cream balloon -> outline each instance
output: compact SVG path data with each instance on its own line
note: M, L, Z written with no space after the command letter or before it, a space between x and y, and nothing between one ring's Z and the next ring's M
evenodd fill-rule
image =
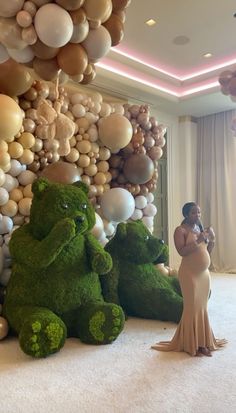
M3 17L7 17L7 18L15 16L17 13L17 12L21 10L24 3L24 0L2 0L0 3L0 16Z
M1 64L8 60L9 59L9 55L5 47L1 44L0 45L0 64Z
M19 106L13 99L6 95L0 94L0 139L7 141L12 139L20 130L22 126L23 117L21 108Z
M125 221L131 217L135 209L135 204L134 199L130 192L125 189L121 188L112 188L104 193L101 197L100 205L102 213L108 221L116 222L120 222Z
M110 116L102 118L99 123L99 137L103 144L113 151L115 151L125 147L130 141L132 137L133 131L132 126L128 119L122 115L116 114L111 114Z
M82 44L86 51L90 62L95 62L106 55L109 51L111 47L111 37L109 33L105 27L104 26L100 26L99 28L92 30L89 31L88 35L85 40Z
M56 4L46 4L38 9L37 14L36 12L34 23L36 32L40 40L45 44L50 47L61 47L68 43L73 33L73 23L71 17L67 11Z
M33 60L34 56L33 50L28 46L23 49L19 50L15 49L7 49L7 51L10 57L19 63L27 63Z
M26 47L27 43L22 40L21 35L21 29L14 18L8 18L6 19L2 17L0 17L0 42L7 48L18 49L22 49Z

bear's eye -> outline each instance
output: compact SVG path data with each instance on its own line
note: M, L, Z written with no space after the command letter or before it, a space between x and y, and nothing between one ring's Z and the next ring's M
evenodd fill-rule
M81 208L85 210L87 209L87 204L83 203L85 204L81 204Z
M63 203L62 205L61 203L62 208L64 209L68 209L68 204L67 203Z
M148 241L149 240L149 236L147 234L145 237L145 241Z

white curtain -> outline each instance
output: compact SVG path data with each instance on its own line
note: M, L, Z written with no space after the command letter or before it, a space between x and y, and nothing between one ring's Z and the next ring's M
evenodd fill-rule
M228 272L236 273L236 140L230 128L232 120L236 115L236 111L228 111L200 118L198 120L197 159L197 198L202 211L202 219L205 226L212 225L216 234L216 243L212 255L212 260L213 268L219 272Z

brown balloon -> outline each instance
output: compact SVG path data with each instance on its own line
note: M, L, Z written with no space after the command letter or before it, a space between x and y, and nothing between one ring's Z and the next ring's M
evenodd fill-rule
M32 49L36 57L43 60L48 60L54 58L57 54L59 50L59 48L56 48L50 47L46 45L39 40L37 40L37 42L31 46Z
M61 161L56 162L49 165L44 168L40 175L48 179L53 182L69 184L71 184L77 181L81 180L79 172L77 166L74 164Z
M12 96L18 96L24 94L32 85L34 80L31 73L29 69L23 65L14 61L13 59L10 59L0 65L0 92Z
M96 75L96 70L94 65L93 64L92 71L88 74L84 74L82 81L79 83L84 84L88 84L90 83L95 79Z
M131 0L112 0L113 10L114 11L118 10L122 10L129 6L131 2Z
M154 171L154 165L152 159L148 156L144 154L133 154L125 161L124 166L123 172L129 182L136 184L143 184L147 182L152 178Z
M84 23L86 20L86 14L83 8L79 8L81 9L70 11L69 13L73 22L74 25L76 25Z
M111 37L112 42L112 46L116 46L117 45L121 42L124 36L124 26L122 22L119 17L115 14L111 14L110 18L106 21L103 25L108 31Z
M57 56L57 60L60 67L64 72L70 76L75 76L81 74L83 74L88 64L88 58L87 54L85 50L80 44L76 44L68 43L68 44L63 47L62 47Z
M37 58L35 58L33 62L33 67L37 75L42 79L48 81L54 80L57 76L59 71L59 69L56 58L48 60L44 60Z

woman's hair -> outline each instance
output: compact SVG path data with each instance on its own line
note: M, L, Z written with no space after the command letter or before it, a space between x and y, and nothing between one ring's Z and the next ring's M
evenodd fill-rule
M192 207L196 206L198 205L194 202L189 202L185 204L184 205L182 209L182 213L185 219L186 218L187 218Z

